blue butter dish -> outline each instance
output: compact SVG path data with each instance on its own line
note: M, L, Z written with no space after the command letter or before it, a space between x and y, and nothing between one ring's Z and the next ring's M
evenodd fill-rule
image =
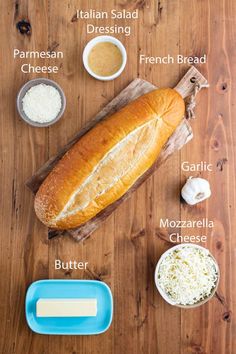
M111 290L104 282L92 280L39 280L30 285L27 291L25 303L26 320L30 328L35 332L41 334L68 335L93 335L105 332L109 327L112 321L113 311L113 300ZM36 312L36 304L39 299L97 299L97 314L93 317L37 317Z

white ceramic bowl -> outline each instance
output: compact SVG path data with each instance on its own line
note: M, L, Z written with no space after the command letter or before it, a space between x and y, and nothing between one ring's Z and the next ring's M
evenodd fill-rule
M85 47L83 53L83 63L85 68L90 75L99 80L106 81L112 80L116 78L121 74L124 69L126 65L127 59L127 55L126 50L124 46L119 40L114 37L110 36L98 36L89 41ZM118 47L121 52L123 60L120 69L114 74L110 76L100 76L94 73L90 68L88 64L88 56L91 50L97 43L101 43L102 42L109 42L114 44Z
M213 260L214 261L218 276L215 287L212 291L210 295L206 298L194 304L190 305L186 305L176 304L163 290L159 285L158 280L159 269L162 262L164 258L175 250L180 249L184 247L189 246L203 250L207 249L201 246L189 243L183 243L172 247L162 254L156 266L154 279L155 277L155 283L158 290L160 294L163 298L165 301L174 306L187 309L190 308L194 308L202 305L210 300L214 295L217 289L219 283L220 275L220 271L217 262L210 252L209 255Z

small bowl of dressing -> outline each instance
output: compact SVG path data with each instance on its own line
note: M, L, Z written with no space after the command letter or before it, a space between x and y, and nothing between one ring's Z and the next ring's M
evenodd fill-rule
M84 66L88 73L95 78L99 80L106 81L112 80L116 78L121 74L125 67L127 60L127 56L126 49L120 41L114 37L110 36L98 36L87 43L84 49L83 54L83 60Z

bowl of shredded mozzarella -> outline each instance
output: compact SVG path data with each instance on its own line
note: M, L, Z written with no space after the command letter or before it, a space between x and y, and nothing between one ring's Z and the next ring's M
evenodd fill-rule
M155 272L155 282L158 290L161 295L169 304L180 307L187 308L197 307L205 303L213 297L216 291L219 281L220 274L218 265L215 259L211 254L208 249L197 245L189 244L182 244L173 247L165 252L160 258L157 264Z

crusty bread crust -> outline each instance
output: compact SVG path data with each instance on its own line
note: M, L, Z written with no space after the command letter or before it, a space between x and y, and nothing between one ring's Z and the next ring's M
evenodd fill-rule
M155 90L135 100L116 113L110 116L99 123L83 136L63 157L40 186L35 198L35 210L38 217L45 225L58 229L66 229L78 227L93 217L109 205L118 200L155 161L164 145L180 123L184 115L185 106L182 98L175 90L167 88ZM104 179L109 180L109 185L105 187L99 185L99 179L105 183ZM127 171L124 167L127 159ZM124 169L119 172L119 165ZM133 156L134 164L130 156Z

